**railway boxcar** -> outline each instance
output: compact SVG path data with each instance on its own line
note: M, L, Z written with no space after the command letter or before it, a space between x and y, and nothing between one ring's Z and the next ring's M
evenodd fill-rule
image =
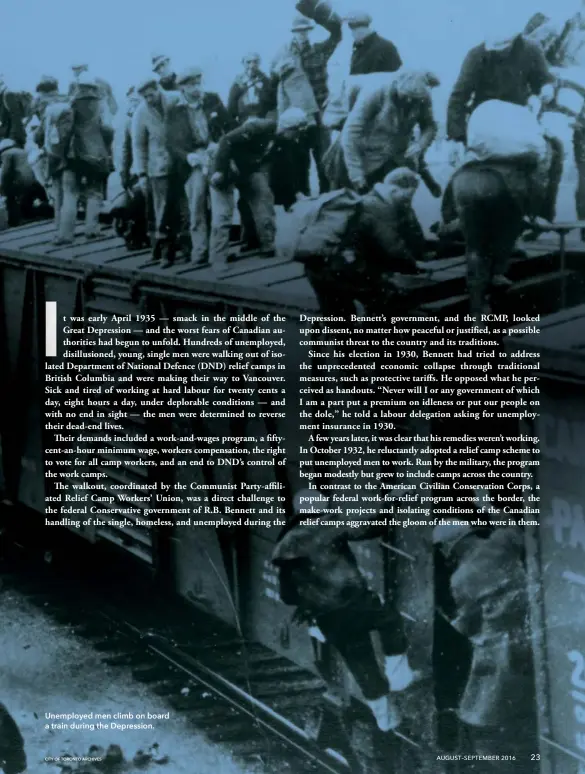
M0 414L4 486L7 498L44 517L46 497L56 494L54 482L45 475L45 454L56 420L45 408L44 301L56 300L63 315L152 315L161 323L196 313L232 317L270 312L281 315L286 361L287 408L284 415L251 420L244 425L223 419L212 421L171 417L158 425L155 435L193 434L198 437L240 435L250 439L269 433L283 438L285 453L275 454L271 466L208 466L197 449L200 467L127 465L114 444L96 454L81 455L78 470L88 472L100 466L107 473L102 486L112 495L120 485L139 486L175 481L200 487L208 496L243 481L260 485L260 493L272 487L283 499L283 510L290 515L292 494L305 486L299 472L300 450L307 432L300 429L296 408L299 394L298 366L306 358L299 344L299 315L319 308L302 266L290 261L248 256L235 261L227 274L219 280L211 270L183 265L164 270L151 262L147 252L128 254L120 241L106 233L98 241L65 249L51 246L52 224L41 223L0 234L1 303L0 336L5 373ZM270 557L280 529L276 526L253 525L246 529L118 526L105 514L105 526L74 529L98 550L105 545L115 545L195 605L239 629L249 640L255 640L313 670L316 650L305 629L290 622L290 611L280 600ZM437 728L433 689L433 622L435 614L433 558L427 529L390 532L386 541L363 543L355 552L372 585L384 595L393 593L403 616L414 660L424 679L403 708L410 721L404 728L404 771L435 771ZM550 247L536 246L515 257L510 272L515 285L500 302L502 309L528 314L557 311L560 297L567 306L581 302L585 296L578 256L570 252L561 259ZM440 315L466 311L465 258L457 255L421 264L422 279L400 302L400 307ZM343 705L358 693L343 670L335 671L334 687ZM121 418L122 432L149 431L150 421L140 415ZM242 352L244 359L263 346L251 334ZM60 335L56 364L64 362L64 337ZM171 449L160 448L161 460L177 456ZM122 463L114 468L106 463L113 460Z

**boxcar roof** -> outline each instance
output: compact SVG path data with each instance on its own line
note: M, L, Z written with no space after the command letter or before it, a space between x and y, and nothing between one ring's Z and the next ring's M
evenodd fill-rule
M55 233L53 221L38 222L0 232L0 256L4 261L24 263L29 266L81 274L96 274L147 286L150 293L156 288L179 295L202 294L213 299L278 309L294 315L304 311L318 311L318 302L301 264L287 259L258 257L252 253L238 255L226 274L218 278L211 269L180 264L171 268L163 269L151 260L149 251L128 252L122 240L114 235L112 229L104 229L100 238L88 242L82 239L70 247L56 247L51 241ZM410 292L413 308L439 314L444 307L447 311L456 303L465 300L465 259L460 245L454 247L455 257L437 258L419 264L421 272ZM539 272L551 270L550 262L542 263L542 258L551 252L551 243L525 246L526 255L513 260L511 275L514 280L528 282ZM76 234L81 236L83 227L79 225Z

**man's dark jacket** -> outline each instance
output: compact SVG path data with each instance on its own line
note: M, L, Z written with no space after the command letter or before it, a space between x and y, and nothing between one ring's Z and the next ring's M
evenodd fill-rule
M274 82L266 75L260 72L253 81L258 87L258 102L254 104L247 104L244 99L250 85L249 80L244 76L237 78L231 87L228 99L227 110L233 126L237 126L241 124L248 118L252 116L260 118L264 118L268 112L276 109L276 90Z
M214 171L222 173L226 182L234 177L235 173L232 164L237 168L238 174L244 177L255 171L267 160L273 149L276 130L276 122L268 119L253 119L225 135L220 141L215 160Z
M169 106L167 117L167 146L174 163L174 168L180 179L185 180L189 177L192 169L187 160L188 154L204 148L194 135L191 124L187 104L182 100ZM217 143L225 132L229 129L229 118L225 107L219 96L215 93L210 92L204 94L202 98L202 107L208 123L210 142Z
M1 163L0 178L0 194L9 197L21 194L35 184L36 179L28 161L26 152L22 149L17 147L6 149L0 156Z
M402 60L395 45L390 41L373 32L361 41L354 44L350 68L350 75L362 75L381 72L396 72L402 65Z
M519 36L508 51L488 51L483 43L474 48L467 54L449 100L447 114L447 131L448 139L466 143L468 118L478 106L489 100L500 100L522 106L526 106L531 96L537 96L545 84L553 80L543 53L538 45Z

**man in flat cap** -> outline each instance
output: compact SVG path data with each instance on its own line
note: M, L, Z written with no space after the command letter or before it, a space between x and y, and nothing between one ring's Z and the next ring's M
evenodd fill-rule
M111 86L108 82L101 78L91 76L99 88L101 105L102 105L102 116L106 122L111 123L118 110L118 106ZM73 74L73 80L69 87L68 92L70 99L74 94L81 76L89 72L89 65L85 63L76 63L71 66Z
M154 261L162 261L164 266L169 266L174 262L180 229L181 211L181 190L167 140L168 117L171 106L178 98L176 94L163 91L160 87L157 79L153 76L141 81L135 88L141 100L132 118L132 152L134 171L138 178L147 202L151 202L152 212L147 213L153 226L152 243Z
M200 68L190 68L177 76L177 85L180 91L180 99L170 107L168 118L167 143L179 180L187 197L191 243L191 261L198 265L205 265L209 260L208 199L209 189L209 171L216 145L222 136L229 128L229 120L226 108L217 94L205 91L203 85L203 74Z
M153 72L157 75L161 88L167 91L177 91L176 73L173 71L170 58L166 55L162 54L154 54L152 57L152 66Z
M402 61L395 45L375 32L372 27L372 16L364 11L356 11L346 16L344 20L346 21L354 39L354 43L350 68L350 75L363 75L382 72L396 72L402 65Z
M294 20L291 28L292 40L279 54L275 61L279 63L290 59L295 68L302 71L305 75L312 93L310 97L314 100L315 106L313 126L309 129L307 137L316 164L319 180L319 186L322 193L329 190L329 182L323 167L322 159L330 144L330 133L321 123L322 114L329 96L328 79L328 63L342 38L342 22L334 15L328 20L326 28L330 36L324 41L311 44L309 34L315 27L315 23L304 15L298 15ZM306 100L292 103L286 107L298 107L307 111L309 102ZM280 80L284 76L280 72Z

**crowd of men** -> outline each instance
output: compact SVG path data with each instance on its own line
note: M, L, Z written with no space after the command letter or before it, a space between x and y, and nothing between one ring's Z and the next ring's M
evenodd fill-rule
M316 164L321 194L345 187L366 195L376 187L384 199L384 180L397 169L411 169L437 197L442 195L423 158L438 133L430 91L440 84L434 73L410 69L393 44L376 33L371 15L360 10L341 19L327 1L300 0L288 43L279 50L265 73L259 56L253 52L243 57L243 72L234 79L227 103L205 88L205 74L197 66L175 73L170 57L159 53L152 57L152 74L127 90L126 120L115 138L113 126L118 107L109 84L90 73L87 64L73 65L73 81L64 95L54 77L42 76L32 104L0 83L1 192L6 198L10 226L16 224L44 194L34 182L24 150L26 118L37 115L35 169L55 208L57 246L73 243L80 198L86 207L85 237L94 240L109 174L115 167L127 192L127 212L134 210L127 245L139 248L151 243L154 260L168 266L179 260L223 270L230 259L230 234L236 197L246 246L273 255L276 226L275 205L289 210L300 198L310 196L311 156ZM479 45L468 53L448 103L447 136L459 148L465 148L467 122L475 106L494 99L532 107L537 112L553 99L558 76L550 67L566 67L578 58L585 25L578 13L560 31L551 30L551 21L539 13L523 29ZM329 94L328 63L342 38L345 23L354 39L347 89L342 97ZM577 198L578 215L585 216L585 128L579 115L574 130L575 159L579 174ZM318 24L330 35L323 42L311 43L310 32ZM379 251L389 252L388 238L405 242L395 233L385 235ZM385 79L373 80L376 74L391 74ZM337 106L340 120L330 120Z

